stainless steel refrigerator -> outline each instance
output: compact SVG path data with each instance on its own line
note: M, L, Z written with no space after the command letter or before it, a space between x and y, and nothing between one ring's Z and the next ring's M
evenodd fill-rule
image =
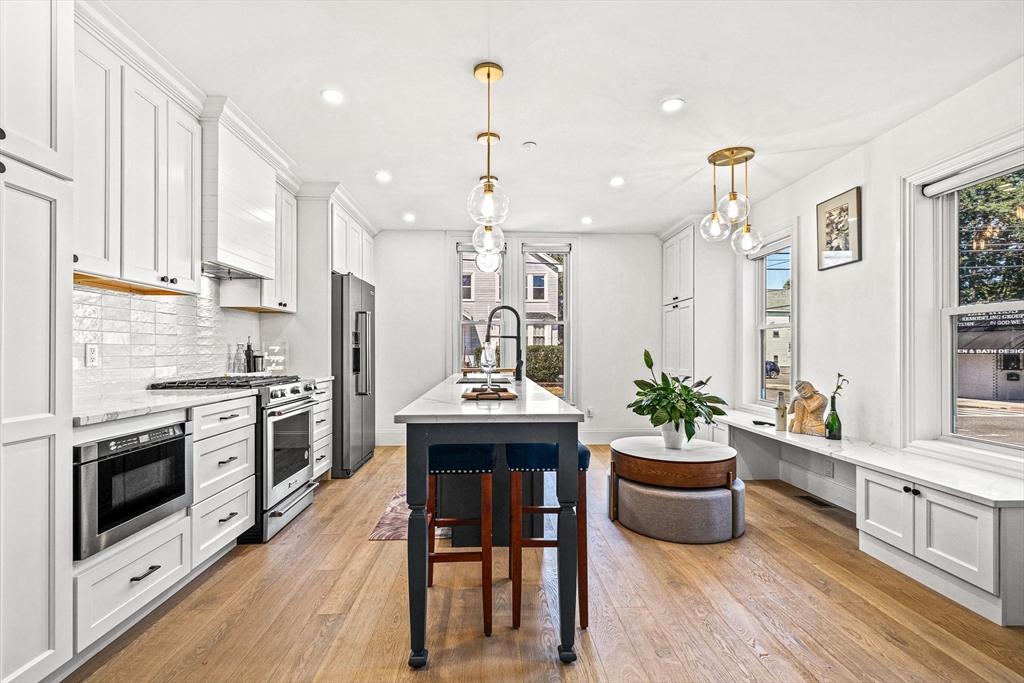
M333 273L332 278L332 372L334 376L333 389L333 451L332 474L333 478L348 478L373 455L375 443L375 371L375 334L374 329L375 287L349 274Z

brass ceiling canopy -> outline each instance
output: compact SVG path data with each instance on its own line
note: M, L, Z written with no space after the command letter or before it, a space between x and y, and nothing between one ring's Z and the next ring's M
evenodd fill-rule
M477 139L478 142L483 145L488 145L488 137L491 145L496 144L500 141L500 137L496 132L490 131L492 132L485 132L478 134Z
M478 64L474 68L474 75L477 80L484 83L493 83L499 81L503 76L503 68L498 64L491 62L483 62Z
M732 147L716 151L708 156L708 163L715 166L730 166L736 164L743 164L755 157L755 153L754 149L747 147Z

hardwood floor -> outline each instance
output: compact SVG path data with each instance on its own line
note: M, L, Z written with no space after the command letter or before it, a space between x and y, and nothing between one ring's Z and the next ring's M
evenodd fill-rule
M608 447L595 445L589 475L590 629L577 632L578 663L568 666L557 664L555 550L525 550L522 628L512 630L506 548L494 549L494 634L483 636L479 567L471 563L438 566L428 608L429 666L418 671L407 668L408 638L404 542L365 540L396 490L404 488L404 451L386 446L352 479L328 481L318 490L315 504L269 545L238 547L185 589L69 677L68 681L138 682L151 681L755 681L1024 681L1024 629L999 627L858 551L853 514L838 509L818 510L793 497L799 490L777 481L747 482L747 528L745 536L728 543L700 546L671 544L639 536L608 520L604 503Z

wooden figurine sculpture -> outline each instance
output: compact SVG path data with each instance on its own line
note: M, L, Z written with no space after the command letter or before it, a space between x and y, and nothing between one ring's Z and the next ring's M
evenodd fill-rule
M825 436L825 427L823 417L828 400L824 395L816 391L812 384L806 381L797 381L795 387L799 396L791 402L788 413L795 415L789 424L788 432L821 436Z

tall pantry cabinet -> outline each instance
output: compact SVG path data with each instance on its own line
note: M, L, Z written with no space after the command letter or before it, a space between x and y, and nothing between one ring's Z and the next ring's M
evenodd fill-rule
M663 368L665 372L682 377L693 375L694 353L693 311L694 293L694 261L694 227L690 225L668 238L663 245Z
M71 449L72 185L68 182L74 174L72 103L74 7L69 0L0 1L0 261L0 682L41 680L72 657L72 476Z

